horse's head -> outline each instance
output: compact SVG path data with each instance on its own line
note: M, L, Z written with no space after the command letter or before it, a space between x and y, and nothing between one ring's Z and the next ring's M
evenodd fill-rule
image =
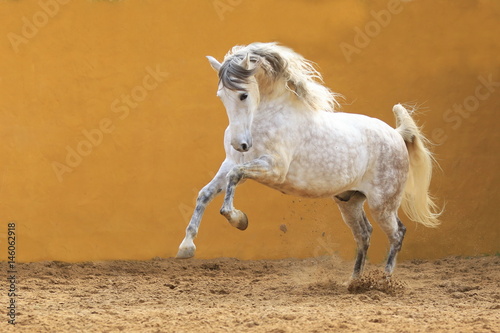
M258 70L259 60L248 53L243 57L234 56L227 59L221 64L214 58L209 56L207 57L211 65L218 73L220 79L217 94L224 104L229 120L230 143L234 149L240 152L247 152L252 146L252 139L251 128L254 114L260 102L260 96L259 87L254 73Z

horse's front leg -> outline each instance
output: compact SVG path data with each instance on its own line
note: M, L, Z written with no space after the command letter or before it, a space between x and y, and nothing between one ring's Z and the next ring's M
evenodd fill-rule
M233 203L235 189L239 182L245 179L253 179L264 184L275 184L283 181L284 170L276 160L269 156L263 156L259 158L243 164L235 166L227 175L227 186L226 193L223 205L220 211L221 214L226 217L231 225L241 230L245 230L248 225L248 220L246 214L234 208Z
M189 224L186 229L186 235L179 247L179 249L176 257L184 259L193 257L196 249L194 242L194 239L197 235L201 220L206 207L212 200L216 196L226 187L227 181L226 175L234 165L234 163L225 159L216 175L209 184L208 184L199 192L196 203L196 206Z

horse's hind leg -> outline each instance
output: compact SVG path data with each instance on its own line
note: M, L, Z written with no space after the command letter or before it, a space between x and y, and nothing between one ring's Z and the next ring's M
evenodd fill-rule
M227 183L226 176L227 174L234 164L226 160L221 166L216 175L209 184L208 184L199 192L196 203L196 206L188 226L186 229L186 235L179 247L179 249L176 257L184 259L193 257L196 249L194 242L194 238L196 237L202 217L206 207L214 197L218 194L225 188Z
M406 232L406 228L402 223L400 219L399 219L396 214L396 218L398 227L396 233L396 239L391 246L385 270L386 270L386 273L390 275L393 272L395 265L397 253L401 250L403 240Z
M335 199L341 212L343 218L345 222L351 229L357 244L357 255L352 278L355 279L359 277L363 270L366 259L367 251L370 243L370 239L372 231L372 227L367 218L363 209L363 204L366 199L365 195L357 191L348 191L336 196Z
M404 237L406 232L406 228L399 219L397 215L397 207L392 209L383 208L381 209L377 209L370 206L371 211L374 218L386 234L389 240L390 248L385 269L386 274L391 275L395 267L396 259L397 254L401 249Z

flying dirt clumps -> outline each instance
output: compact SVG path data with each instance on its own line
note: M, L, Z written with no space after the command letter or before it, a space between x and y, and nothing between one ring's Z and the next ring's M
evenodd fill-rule
M357 279L352 280L348 286L348 291L351 293L363 293L368 292L374 290L380 291L393 296L403 294L406 287L405 283L387 275L385 272L378 270L374 270Z

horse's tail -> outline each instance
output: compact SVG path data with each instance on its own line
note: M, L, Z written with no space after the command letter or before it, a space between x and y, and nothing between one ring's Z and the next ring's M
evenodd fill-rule
M409 176L404 191L402 206L404 212L413 221L418 222L428 227L437 227L441 221L437 220L443 211L438 211L438 207L429 193L429 188L432 174L433 158L431 153L426 147L427 140L423 135L408 111L399 103L392 108L396 118L397 130L405 141L409 156Z

